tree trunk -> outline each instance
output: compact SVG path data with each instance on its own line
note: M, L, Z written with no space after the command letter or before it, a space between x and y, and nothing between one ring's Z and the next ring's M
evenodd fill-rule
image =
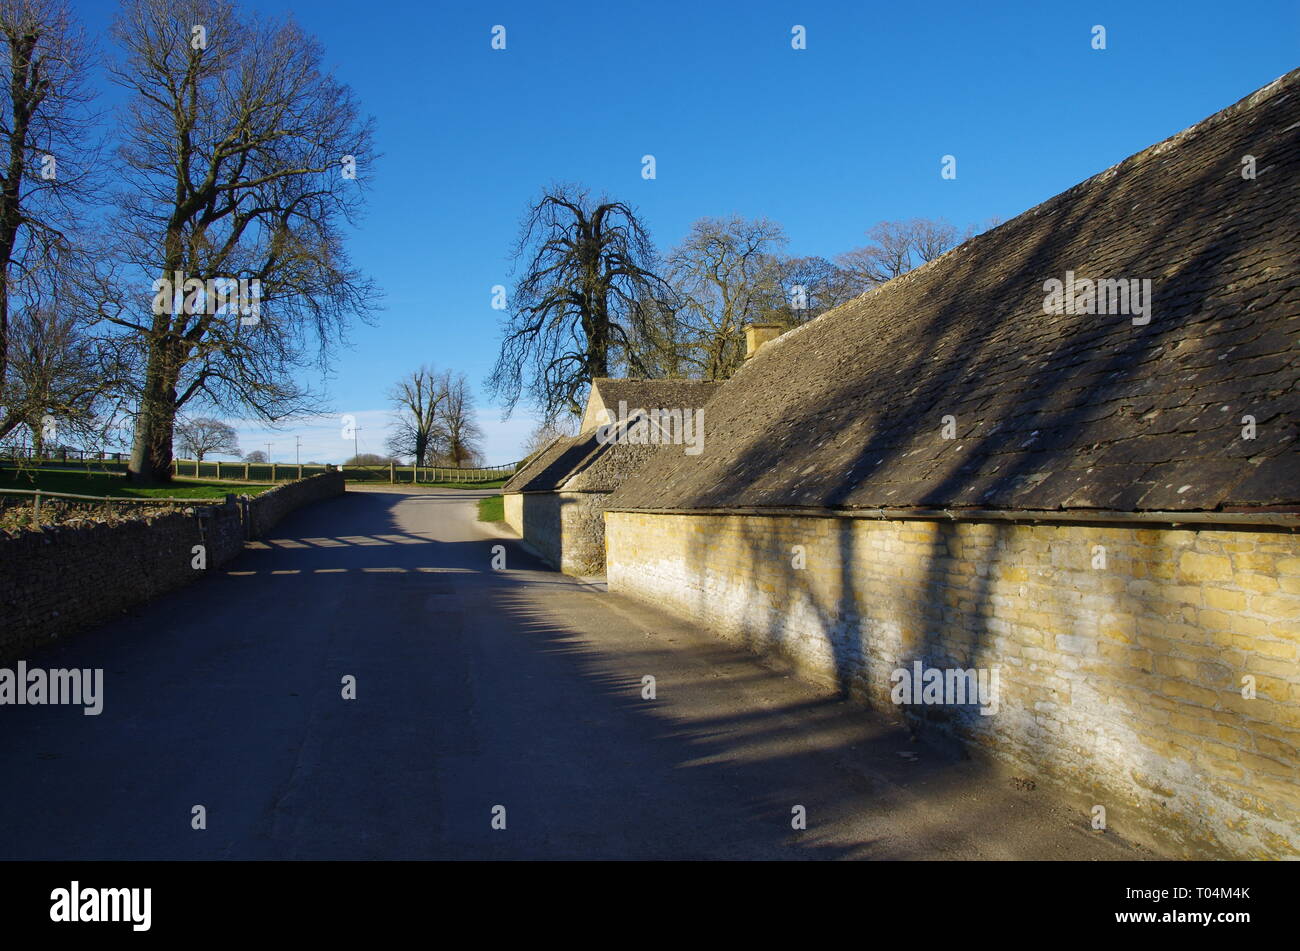
M169 483L172 478L172 446L177 397L172 373L168 372L167 345L156 342L151 348L146 375L144 391L137 420L131 459L128 469L128 480L143 484Z

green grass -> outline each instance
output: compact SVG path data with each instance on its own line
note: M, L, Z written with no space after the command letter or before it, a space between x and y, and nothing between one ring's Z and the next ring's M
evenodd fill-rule
M504 498L500 495L485 498L478 501L478 520L486 522L497 522L504 521Z
M163 497L174 498L219 499L230 493L257 495L274 487L270 484L237 484L180 478L169 484L145 488L129 484L123 476L109 473L92 473L64 470L19 470L11 468L0 468L0 488L36 490L51 492L97 496L128 497Z

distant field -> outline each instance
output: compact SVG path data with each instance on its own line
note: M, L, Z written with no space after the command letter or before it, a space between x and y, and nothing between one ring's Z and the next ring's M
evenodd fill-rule
M123 476L109 473L90 473L62 470L21 470L10 468L0 468L0 488L38 490L51 492L100 496L127 497L222 498L229 493L256 495L273 488L272 484L237 484L180 478L167 485L150 488L142 488L126 482Z
M503 496L498 495L478 500L478 521L495 522L504 521L504 511Z

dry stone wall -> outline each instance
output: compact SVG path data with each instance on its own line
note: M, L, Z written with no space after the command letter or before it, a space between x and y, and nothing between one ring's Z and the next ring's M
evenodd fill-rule
M218 504L198 504L169 513L108 523L93 522L48 527L0 537L0 661L21 657L41 645L111 619L139 603L185 585L235 558L242 550L245 538L262 537L281 517L299 506L344 492L343 476L335 471L280 486L262 495ZM204 547L200 569L195 546Z

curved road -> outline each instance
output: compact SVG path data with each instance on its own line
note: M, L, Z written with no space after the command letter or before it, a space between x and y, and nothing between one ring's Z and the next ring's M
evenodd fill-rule
M96 718L75 707L0 707L0 859L835 858L1145 858L1113 837L1087 832L1086 816L1061 809L1042 792L1019 792L1001 775L907 737L906 733L656 609L547 570L499 530L475 522L473 492L406 489L359 491L298 511L226 567L117 621L26 658L30 666L105 668L104 711ZM491 570L492 545L505 546L507 571ZM195 804L206 807L207 829L190 828ZM795 805L806 808L807 830L791 828ZM656 677L656 699L641 698L644 675ZM356 677L356 700L341 697L344 676ZM491 827L495 806L505 806L506 829Z

